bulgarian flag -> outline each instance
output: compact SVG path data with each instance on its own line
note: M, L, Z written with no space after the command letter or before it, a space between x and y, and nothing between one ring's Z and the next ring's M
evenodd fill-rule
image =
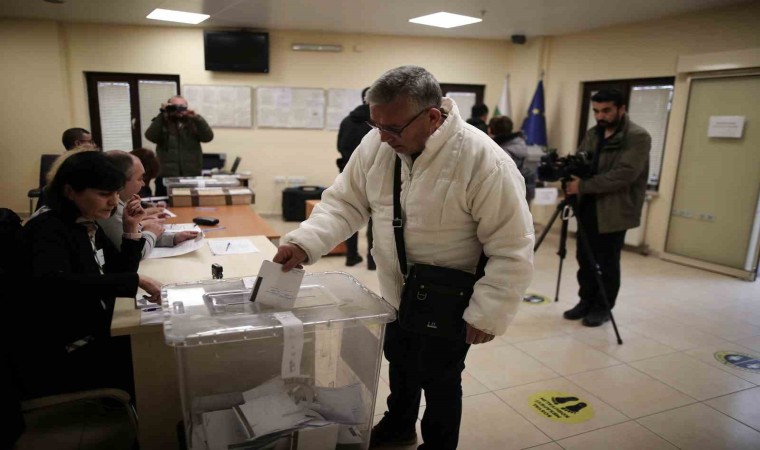
M511 117L511 113L509 95L509 88L508 84L509 76L507 75L504 80L503 86L499 100L494 110L493 117L504 116Z

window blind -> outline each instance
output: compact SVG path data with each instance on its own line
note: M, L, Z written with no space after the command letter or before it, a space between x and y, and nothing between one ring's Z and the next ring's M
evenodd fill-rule
M118 82L98 82L97 86L103 151L116 150L130 151L133 149L130 95L130 87L128 83Z

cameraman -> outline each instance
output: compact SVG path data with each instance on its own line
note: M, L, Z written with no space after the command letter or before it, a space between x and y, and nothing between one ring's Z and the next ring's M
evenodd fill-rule
M160 176L156 178L156 196L166 196L166 189L163 184L163 177L200 176L202 171L202 151L200 143L210 142L214 136L213 131L204 119L188 107L187 102L182 96L174 96L168 100L168 104L162 104L159 115L154 118L150 126L145 133L145 137L150 141L157 144L156 151L161 167Z
M598 91L591 99L594 116L598 124L587 132L578 151L583 151L590 155L592 167L591 177L582 180L575 176L566 185L566 196L578 195L577 219L582 226L591 249L602 273L602 280L611 310L614 306L620 285L620 260L626 229L638 227L647 185L651 138L648 132L631 121L627 115L624 95L616 89ZM564 318L571 320L583 319L583 326L596 327L609 320L609 312L604 304L595 276L595 268L586 256L582 239L579 232L576 255L580 267L577 274L580 302L573 308L564 312Z

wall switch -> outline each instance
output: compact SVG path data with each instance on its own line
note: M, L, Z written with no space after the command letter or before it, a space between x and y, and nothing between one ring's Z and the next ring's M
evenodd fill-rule
M274 182L277 184L285 184L287 180L285 176L275 176L274 178Z

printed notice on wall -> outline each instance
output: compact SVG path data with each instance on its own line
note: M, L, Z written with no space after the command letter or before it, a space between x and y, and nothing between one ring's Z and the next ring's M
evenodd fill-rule
M743 134L745 116L710 116L709 120L708 137L715 138L741 138Z

